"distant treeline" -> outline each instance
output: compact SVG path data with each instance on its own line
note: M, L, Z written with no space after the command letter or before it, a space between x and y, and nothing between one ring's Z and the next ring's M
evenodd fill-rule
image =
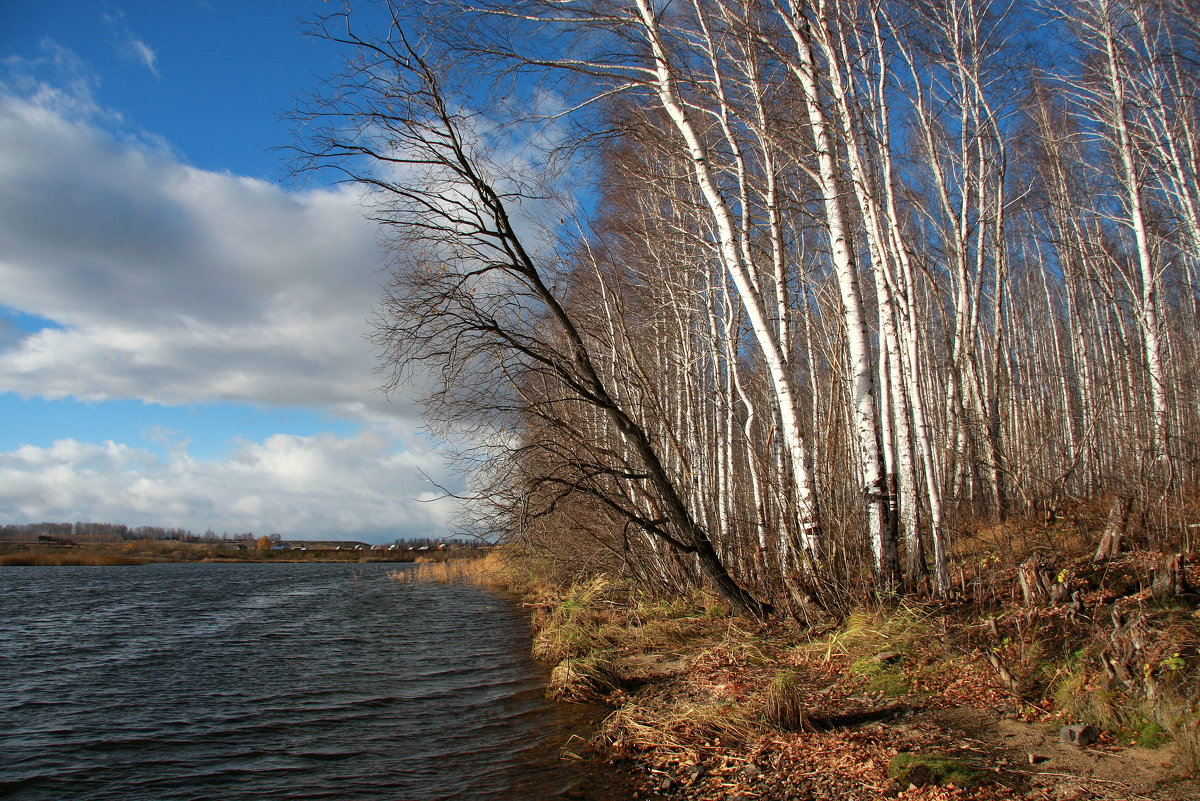
M67 523L39 522L26 524L7 524L0 527L0 540L9 541L35 540L39 537L50 537L78 542L101 542L143 540L162 540L190 542L255 539L252 533L225 534L219 535L209 530L200 536L187 529L146 526L133 527L121 524L82 522Z
M133 527L121 524L85 522L39 522L37 523L0 525L0 541L17 542L36 541L41 537L76 543L150 540L200 543L205 542L248 542L258 540L259 536L252 532L228 533L218 534L210 529L199 535L187 529L150 526ZM434 549L440 546L453 547L473 546L480 544L474 540L422 537L418 538L396 538L393 543L399 548L407 550ZM273 541L284 539L277 532L267 536Z

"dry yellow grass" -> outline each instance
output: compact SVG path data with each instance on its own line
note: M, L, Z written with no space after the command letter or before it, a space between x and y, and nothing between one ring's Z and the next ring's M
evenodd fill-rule
M392 571L389 575L392 579L405 583L433 583L456 584L464 583L482 586L509 588L513 582L513 572L501 552L492 552L481 558L451 560L435 562L417 562L413 567Z

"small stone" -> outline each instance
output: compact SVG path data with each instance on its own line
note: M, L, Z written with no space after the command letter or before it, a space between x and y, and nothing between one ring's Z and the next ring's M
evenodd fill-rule
M688 770L688 776L691 781L697 781L705 775L706 771L705 767L702 765L696 765Z
M752 780L759 778L763 772L756 764L750 763L743 769L743 774L747 779Z
M1060 741L1080 747L1085 747L1096 742L1100 733L1096 727L1088 725L1069 725L1063 727L1060 731Z
M891 650L878 653L873 657L874 661L880 664L890 664L896 662L901 658L901 654Z

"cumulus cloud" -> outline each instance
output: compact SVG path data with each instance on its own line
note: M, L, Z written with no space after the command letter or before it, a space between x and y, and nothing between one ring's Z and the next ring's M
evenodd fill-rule
M262 441L247 441L226 461L193 460L182 444L163 458L152 452L112 442L100 444L63 439L47 447L24 446L0 456L0 519L7 522L91 520L229 532L282 533L289 537L350 538L381 542L400 537L440 536L445 533L455 502L437 497L420 474L439 474L441 462L434 449L416 440L401 444L372 431L348 437L274 435Z
M422 503L439 495L423 474L454 484L432 444L412 434L422 423L414 385L388 401L377 390L376 359L366 339L380 288L383 259L355 193L327 188L290 192L261 180L201 170L181 162L162 141L136 130L92 101L88 81L67 85L0 84L0 305L47 326L0 324L0 394L94 402L129 399L170 406L236 402L263 408L320 409L356 421L362 428L353 436L280 434L235 443L231 457L212 460L191 457L185 439L201 432L148 431L146 442L169 442L164 454L129 444L64 439L21 446L0 455L0 521L85 520L320 537L347 536L376 540L444 533L453 504L446 501Z
M50 398L97 400L136 398L166 404L229 400L268 404L341 408L353 414L368 409L390 417L397 412L376 393L375 359L365 338L379 289L382 258L356 196L350 192L318 189L292 193L260 180L200 170L181 163L159 144L118 135L66 107L52 94L21 96L0 94L0 304L50 319L62 326L34 332L0 353L0 389Z

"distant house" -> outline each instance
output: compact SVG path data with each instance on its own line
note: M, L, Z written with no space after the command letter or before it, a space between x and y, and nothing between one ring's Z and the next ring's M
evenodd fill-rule
M289 550L362 550L371 548L368 544L360 541L333 541L311 540L281 540L276 544L280 549Z

